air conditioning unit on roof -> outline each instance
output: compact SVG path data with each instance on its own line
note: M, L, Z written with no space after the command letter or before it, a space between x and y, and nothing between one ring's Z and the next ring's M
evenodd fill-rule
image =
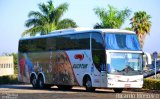
M66 29L56 30L48 34L57 33L67 33L79 31L92 30L89 28L85 28L80 27L76 28L72 28Z

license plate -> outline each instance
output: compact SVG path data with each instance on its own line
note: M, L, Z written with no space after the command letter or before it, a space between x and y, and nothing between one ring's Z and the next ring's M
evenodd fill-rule
M131 84L125 84L126 89L127 88L130 88L131 86Z

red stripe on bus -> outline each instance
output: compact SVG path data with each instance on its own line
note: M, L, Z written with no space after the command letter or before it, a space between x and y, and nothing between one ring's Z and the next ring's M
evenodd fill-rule
M69 62L70 63L73 75L78 85L79 87L80 85L76 78L74 71L72 67L72 65L67 53L66 52L65 50L65 54L67 58L67 59Z

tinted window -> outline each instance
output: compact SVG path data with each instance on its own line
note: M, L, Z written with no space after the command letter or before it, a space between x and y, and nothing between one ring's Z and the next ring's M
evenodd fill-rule
M35 39L25 40L21 40L19 43L19 51L22 52L27 52L38 51L42 51L46 49L46 38L41 39L40 37L39 39Z
M76 40L76 35L66 35L59 37L61 38L60 42L58 42L57 46L60 47L61 50L71 50L78 49L79 44L77 38Z
M33 39L27 40L20 40L19 43L19 51L22 52L40 51L44 51L59 50L73 50L86 49L90 49L90 34L88 33L83 33L81 34L75 34L67 35L59 36L44 38Z
M99 33L92 33L92 48L95 49L103 49L104 47L102 35Z
M26 40L22 40L20 41L19 42L19 51L22 52L27 52L29 48L28 43L28 41Z
M78 41L79 47L78 45L78 49L90 49L90 37L89 33L85 34L79 34L75 35L78 36L76 38L77 40L75 41Z
M105 55L105 50L103 42L103 38L101 34L99 33L92 33L92 54L93 62L98 71L106 71L106 63L105 60L106 62Z
M57 37L48 37L50 38L46 38L46 41L45 50L49 51L54 50L56 50L56 41Z
M88 33L86 34L76 34L66 35L58 37L57 42L57 48L61 50L73 50L86 49L90 49L90 34Z

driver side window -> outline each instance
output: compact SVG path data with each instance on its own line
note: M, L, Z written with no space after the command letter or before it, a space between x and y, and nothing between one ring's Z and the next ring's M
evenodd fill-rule
M106 69L106 68L105 65L106 67L105 62L105 51L104 42L101 34L99 33L92 33L92 56L93 62L95 66L98 71L105 71Z

